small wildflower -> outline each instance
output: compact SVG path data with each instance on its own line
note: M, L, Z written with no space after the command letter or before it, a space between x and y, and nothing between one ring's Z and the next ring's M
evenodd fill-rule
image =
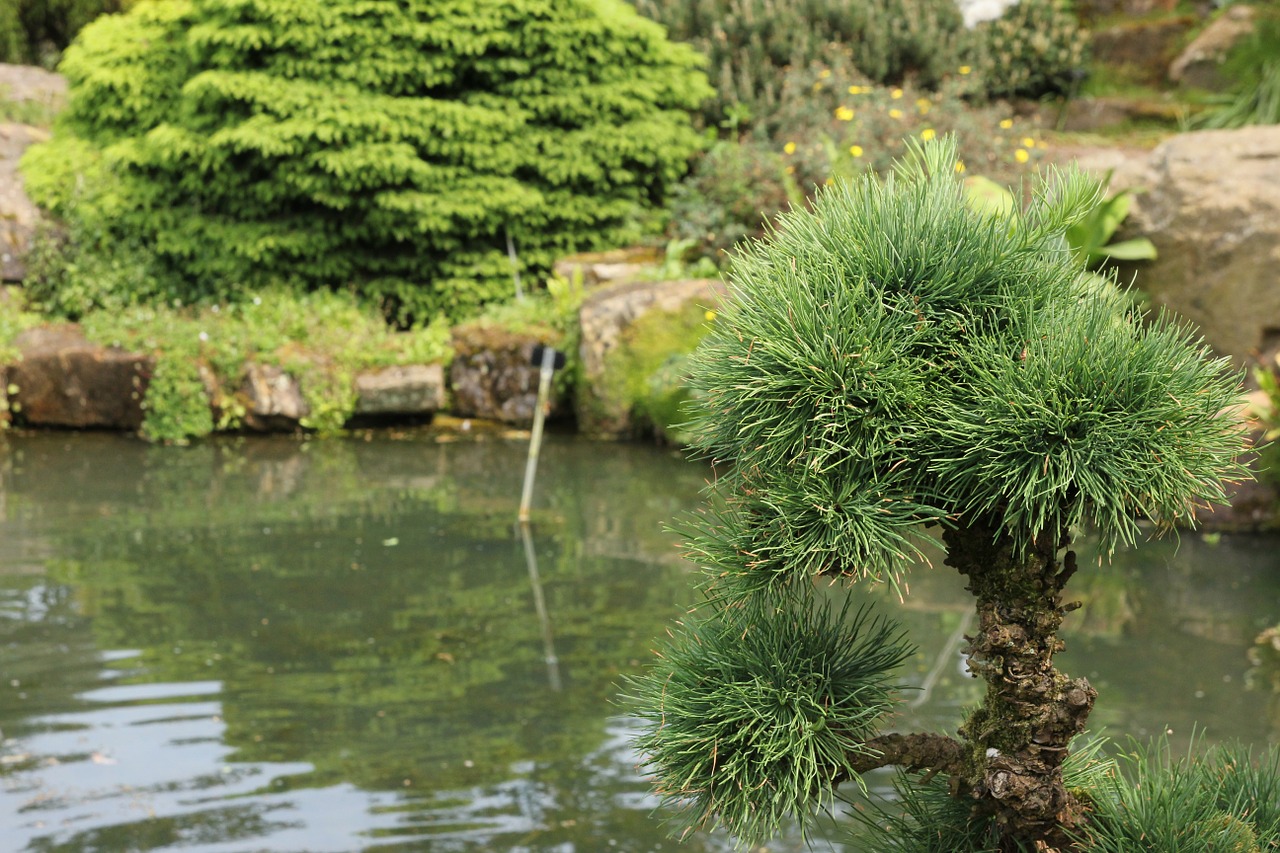
M855 95L862 94L869 90L865 87L857 85L852 85L848 87L848 93Z
M831 177L827 177L824 181L824 186L832 186L834 183L834 179Z
M897 119L901 119L903 115L902 111L895 108L890 110L888 114L891 118Z
M825 79L830 77L832 73L830 69L825 68L820 71L818 75L820 79Z
M902 98L904 94L902 88L896 88L891 91L891 98L896 100Z
M206 343L209 339L209 334L205 331L200 331L198 335L199 340Z
M786 174L791 175L795 174L796 169L794 165L788 165L785 169Z
M845 106L840 106L835 111L836 118L841 121L851 121L855 115L854 110Z
M966 171L966 167L963 161L958 160L955 165L955 173L963 173Z
M704 317L707 322L711 322L715 320L716 316L715 312L711 310L705 310Z
M1034 139L1030 137L1024 137L1021 141L1022 146L1026 148L1033 148L1037 145Z
M1019 147L1014 153L1015 160L1019 163L1025 163L1029 161L1030 156L1027 150Z
M784 153L789 155L794 153L796 149L796 145L793 141L789 141L783 146Z
M916 100L916 105L918 112L922 115L927 114L931 108L932 104L928 99L923 97Z
M849 152L854 158L858 158L862 157L864 153L864 149L859 145L854 144L849 148Z
M920 134L922 141L929 141L935 138L936 134L935 130L932 128L925 128Z
M958 71L960 75L966 75L970 74L972 70L970 66L966 65L963 65L959 67Z
M1000 120L999 127L1003 129L1010 129L1013 125L1012 119L1006 119Z

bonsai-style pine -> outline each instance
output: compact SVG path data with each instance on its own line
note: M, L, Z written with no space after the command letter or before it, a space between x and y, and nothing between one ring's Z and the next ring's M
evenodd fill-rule
M648 725L638 742L664 796L683 807L694 825L721 824L745 843L759 843L789 819L807 819L843 782L875 768L894 766L944 781L961 818L924 827L922 850L1076 850L1088 832L1090 797L1062 775L1073 739L1083 731L1097 694L1088 682L1055 669L1059 625L1072 607L1063 589L1079 567L1069 545L1080 530L1095 530L1106 550L1135 539L1144 520L1160 528L1193 522L1198 509L1223 500L1223 480L1244 474L1236 460L1244 439L1230 410L1238 401L1240 377L1167 317L1144 317L1116 287L1083 273L1060 235L1099 201L1100 187L1077 171L1051 172L1026 210L1008 216L977 212L967 203L949 140L920 147L884 182L870 176L820 192L811 210L792 212L768 238L749 247L734 265L729 297L690 369L705 406L696 429L696 447L723 467L709 495L715 507L691 522L690 552L706 571L708 599L629 689ZM911 650L897 627L814 594L818 579L899 584L908 567L923 561L922 543L936 535L976 600L977 624L966 650L970 670L986 682L986 695L956 733L883 733L878 726L895 702L894 668Z

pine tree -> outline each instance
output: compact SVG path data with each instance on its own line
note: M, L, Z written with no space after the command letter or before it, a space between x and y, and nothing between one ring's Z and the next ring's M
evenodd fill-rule
M422 320L442 311L455 317L510 294L512 244L528 277L543 273L565 252L608 246L683 173L700 142L688 112L710 93L692 49L668 42L660 29L619 0L145 0L125 15L103 17L85 29L60 66L70 83L70 101L50 143L34 148L23 165L32 196L57 214L99 226L117 238L102 245L143 245L157 256L162 283L154 297L187 301L233 297L244 288L287 279L307 289L349 287Z
M1106 549L1135 540L1143 518L1161 527L1192 522L1198 509L1224 499L1222 481L1244 474L1237 460L1243 438L1228 410L1238 401L1240 377L1168 316L1144 317L1117 288L1087 275L1072 259L1060 235L1099 201L1100 187L1075 169L1050 173L1026 210L1008 217L972 210L956 172L954 142L919 145L887 181L868 176L821 192L810 210L793 212L735 263L728 300L690 369L705 407L696 429L698 449L721 466L705 513L690 522L690 554L705 570L707 603L692 614L630 691L647 726L638 743L662 793L696 825L722 824L745 844L759 844L789 818L807 820L842 781L887 765L947 778L949 793L974 807L973 816L930 827L932 850L980 850L965 839L988 838L997 850L1069 849L1087 810L1062 777L1072 739L1083 731L1097 692L1054 667L1060 623L1072 608L1063 589L1078 567L1070 542L1084 527L1097 531ZM971 671L986 682L985 700L959 725L958 734L881 732L882 717L895 703L894 669L911 647L892 623L822 603L813 593L816 579L899 584L936 535L976 599L977 626L966 651Z

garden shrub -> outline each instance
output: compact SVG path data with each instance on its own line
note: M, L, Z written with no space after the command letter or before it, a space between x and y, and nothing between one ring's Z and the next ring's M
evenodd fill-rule
M617 0L480 0L472 2L365 0L158 0L94 22L67 53L61 67L72 88L52 142L32 148L23 163L34 199L61 217L74 217L125 243L147 244L158 281L150 290L180 302L225 299L280 280L305 289L351 286L401 319L461 316L511 290L510 236L524 275L534 279L565 253L620 241L637 211L660 200L700 144L687 112L709 93L691 49L666 42L660 29Z
M1088 37L1073 15L1056 0L1022 0L997 19L979 24L974 30L972 51L986 94L996 98L1010 97L1037 98L1053 95L1070 95L1083 73L1088 59Z
M785 100L781 77L788 68L805 68L814 63L831 64L850 63L873 81L898 83L910 77L922 86L932 86L953 70L963 31L962 16L952 0L699 0L635 0L640 12L667 26L672 38L691 43L709 57L709 75L718 94L710 115L728 111L764 116Z

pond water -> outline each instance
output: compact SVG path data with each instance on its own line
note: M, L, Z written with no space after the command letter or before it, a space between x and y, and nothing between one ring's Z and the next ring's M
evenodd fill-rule
M617 701L619 677L642 666L656 637L694 601L690 572L663 523L695 505L707 470L661 448L552 439L541 458L532 538L524 542L513 529L527 445L514 438L448 442L425 430L335 441L259 438L163 449L115 435L45 434L0 436L0 849L17 851L645 851L729 849L727 838L701 835L678 844L661 824L629 743L635 727ZM1090 677L1101 693L1093 722L1115 737L1171 731L1179 744L1200 724L1209 740L1236 738L1258 744L1280 739L1276 699L1246 686L1248 648L1259 631L1280 621L1280 550L1275 539L1183 536L1181 543L1152 542L1072 581L1086 606L1070 618L1063 669ZM905 605L881 591L863 592L902 617L920 650L903 677L915 686L893 727L952 731L978 692L958 654L970 604L957 576L940 565L915 573ZM830 829L815 849L852 850ZM772 849L804 849L804 842L788 835Z

